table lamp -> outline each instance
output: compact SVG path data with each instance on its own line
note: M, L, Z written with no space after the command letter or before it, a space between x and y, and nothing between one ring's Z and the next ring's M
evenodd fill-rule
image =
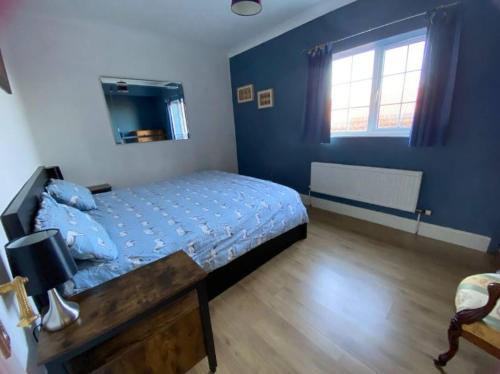
M79 307L77 303L65 300L57 291L57 286L72 278L77 271L77 266L69 251L66 243L57 229L50 229L33 233L16 239L8 243L5 247L7 256L13 276L21 276L26 277L30 280L26 285L28 296L35 296L48 291L49 309L42 319L42 327L49 331L58 331L79 318Z

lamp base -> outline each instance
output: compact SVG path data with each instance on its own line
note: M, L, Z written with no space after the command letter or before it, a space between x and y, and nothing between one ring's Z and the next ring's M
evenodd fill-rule
M45 330L50 331L56 331L62 329L78 319L79 315L79 306L77 303L65 300L58 292L55 288L48 291L49 309L42 319L42 325Z

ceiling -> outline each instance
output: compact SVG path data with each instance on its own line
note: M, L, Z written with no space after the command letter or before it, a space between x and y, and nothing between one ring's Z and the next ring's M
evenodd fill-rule
M236 54L308 21L354 1L355 0L263 0L263 10L259 15L251 17L243 17L233 14L230 9L230 0L86 0L24 0L23 12L54 17L106 23L157 33L164 33L196 41L226 50L229 55Z

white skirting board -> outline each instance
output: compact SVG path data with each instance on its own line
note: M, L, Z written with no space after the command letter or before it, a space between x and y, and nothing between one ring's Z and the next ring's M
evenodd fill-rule
M341 203L315 197L311 197L311 201L307 195L300 195L306 207L311 202L314 207L363 220L415 234L418 226L418 235L450 243L481 251L486 252L489 246L491 239L490 237L423 222L418 225L416 220L401 217Z

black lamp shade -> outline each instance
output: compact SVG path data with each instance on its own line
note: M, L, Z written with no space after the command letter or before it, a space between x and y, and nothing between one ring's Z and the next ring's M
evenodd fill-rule
M70 253L66 243L57 229L49 229L18 238L10 242L5 246L7 256L13 276L22 276L27 277L29 281L26 285L27 292L29 296L39 295L59 285L72 278L77 271L77 267L75 262Z
M255 15L261 12L262 8L261 1L259 0L232 0L231 8L234 13L238 15L245 16L250 16Z

